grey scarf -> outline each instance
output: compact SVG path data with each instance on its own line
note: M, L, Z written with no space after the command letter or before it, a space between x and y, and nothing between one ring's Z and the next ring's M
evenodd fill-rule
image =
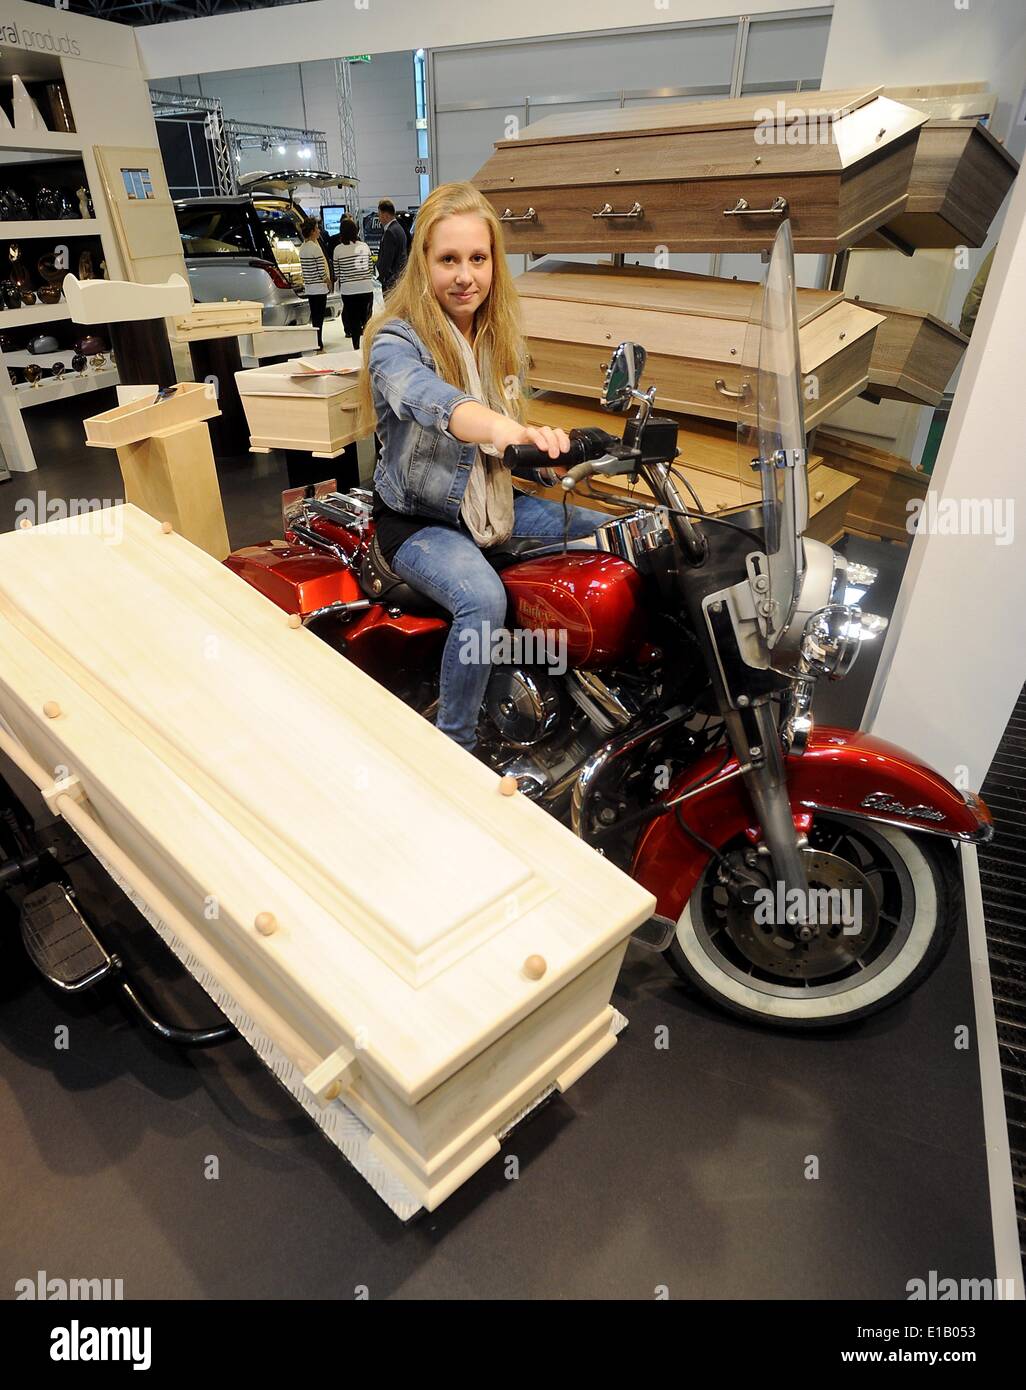
M483 549L504 543L511 536L514 523L514 500L511 475L493 445L480 445L473 463L461 507L461 515L475 542ZM482 377L473 349L451 319L446 319L463 356L470 393L475 399L492 409L508 414L505 403L487 399L482 384ZM491 383L490 364L485 353L482 362L485 378Z

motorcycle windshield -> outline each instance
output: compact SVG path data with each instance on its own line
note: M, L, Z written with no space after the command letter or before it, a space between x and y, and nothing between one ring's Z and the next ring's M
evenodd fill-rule
M764 282L753 297L744 354L746 373L739 403L738 437L743 459L756 469L760 475L769 587L759 609L769 647L773 647L791 622L804 572L803 534L808 520L808 487L793 245L789 220L785 219L777 230Z

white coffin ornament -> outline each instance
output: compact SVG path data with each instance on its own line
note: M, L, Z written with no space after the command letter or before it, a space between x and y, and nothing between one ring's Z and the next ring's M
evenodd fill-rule
M551 1090L564 1090L612 1046L622 1019L608 1004L629 933L655 909L653 897L521 795L502 795L499 778L221 565L135 508L119 507L0 536L0 741L146 911L151 921L312 1117L401 1216L436 1206L499 1149L499 1137ZM69 778L54 788L55 767L69 768Z

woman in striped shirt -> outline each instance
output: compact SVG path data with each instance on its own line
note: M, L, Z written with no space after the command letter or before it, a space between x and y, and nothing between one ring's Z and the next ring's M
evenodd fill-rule
M319 224L316 219L308 218L303 223L301 229L304 239L299 252L305 291L310 304L311 324L317 331L319 349L323 351L323 324L325 316L327 295L332 287L331 271L319 240Z
M374 284L371 253L367 244L359 238L359 230L354 220L346 218L340 222L339 242L334 251L334 271L341 298L341 314L344 331L351 341L353 349L359 349L362 332L372 312Z

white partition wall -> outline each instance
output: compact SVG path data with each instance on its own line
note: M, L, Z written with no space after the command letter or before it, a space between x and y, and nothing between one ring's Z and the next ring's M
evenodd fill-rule
M864 719L864 727L917 753L962 787L980 787L1026 677L1026 464L1021 417L1026 297L1026 178L1016 184L937 462L922 526L913 544L899 599Z

